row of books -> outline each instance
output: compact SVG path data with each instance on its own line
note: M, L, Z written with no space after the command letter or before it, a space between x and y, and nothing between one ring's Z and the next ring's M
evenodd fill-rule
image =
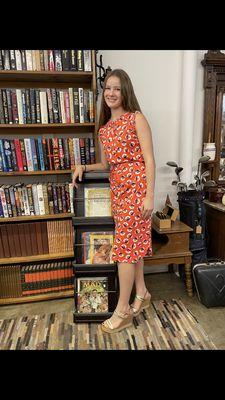
M52 221L37 221L33 222L0 224L0 258L33 256L43 254L57 254L69 252L73 252L74 238L74 231L71 220L54 220Z
M95 164L95 152L94 139L86 137L80 138L57 138L47 138L37 137L39 138L8 139L4 138L0 139L0 171L4 172L19 171L34 171L57 170L63 170L70 169L78 164Z
M0 50L0 70L16 70L39 71L82 71L91 72L92 70L91 50L44 50L12 50L6 49L4 50Z
M94 123L94 106L93 91L79 87L74 88L59 89L55 88L30 88L14 89L6 88L0 89L0 124L40 124L57 123Z
M23 183L18 183L14 185L7 185L5 184L0 186L0 218L9 218L21 216L36 215L48 215L64 213L74 213L73 198L73 188L72 183L67 182L65 183L31 183L27 184Z
M30 295L36 295L44 293L54 292L66 290L73 288L74 275L71 261L59 261L57 262L46 263L11 265L2 265L0 271L0 298L15 298Z

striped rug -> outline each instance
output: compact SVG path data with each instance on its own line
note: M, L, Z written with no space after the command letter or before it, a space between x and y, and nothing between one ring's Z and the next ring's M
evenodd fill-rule
M110 350L186 350L217 349L192 313L188 310L180 300L173 299L169 301L162 300L160 301L153 301L150 308L142 312L138 317L134 318L134 322L133 326L113 335L103 333L99 324L73 324L73 311L41 315L27 316L14 319L10 319L0 320L0 350L26 349L41 350Z

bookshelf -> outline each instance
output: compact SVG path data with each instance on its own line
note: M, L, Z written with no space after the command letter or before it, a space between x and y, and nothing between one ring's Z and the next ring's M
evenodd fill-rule
M115 226L114 221L112 216L86 216L85 207L85 189L99 189L109 187L109 172L90 171L83 174L82 181L78 186L78 189L74 189L75 207L75 215L72 219L75 232L75 259L73 266L75 275L74 302L75 303L74 318L75 323L101 322L110 317L115 309L117 302L118 286L117 263L107 263L108 259L104 254L100 264L100 259L98 258L99 263L95 263L96 259L91 259L90 255L95 251L89 253L91 246L91 239L86 244L88 251L84 250L84 235L97 234L97 237L105 237L105 233L114 232ZM105 283L105 287L103 296L107 295L107 301L102 296L99 308L94 309L95 300L88 298L88 301L91 305L92 311L89 310L90 306L81 308L82 301L85 304L85 300L79 300L85 298L85 286L79 285L79 280L85 282L92 282L89 286L98 281ZM97 243L95 249L101 247L102 242L97 239ZM81 291L80 287L84 288L84 292ZM107 308L104 308L107 302ZM103 311L101 308L103 304ZM103 236L99 233L102 232Z
M39 215L20 215L0 218L0 282L0 304L12 304L68 297L73 296L73 285L70 270L73 274L72 263L74 259L74 230L72 225L73 211L73 198L70 191L69 212L63 212ZM28 89L48 91L66 91L71 87L74 95L74 89L81 88L85 91L91 91L93 96L93 111L94 118L92 122L50 122L48 107L48 123L20 123L0 123L0 140L6 138L10 140L29 138L40 138L45 139L62 138L68 140L68 138L93 138L95 149L95 163L98 158L98 150L96 143L96 51L90 50L92 71L72 70L29 70L1 69L1 59L0 63L0 91L6 89L13 90L17 89L24 90ZM16 170L10 171L0 170L0 187L7 185L14 186L20 182L26 185L40 183L44 185L50 182L56 186L61 193L66 182L72 182L71 176L74 165L71 160L71 167L66 169L50 169L40 170L40 161L38 170ZM18 269L24 267L34 278L32 282L35 283L35 276L40 278L41 273L49 274L51 280L51 275L57 278L56 271L58 267L60 271L58 276L61 280L57 288L48 293L37 293L30 295L21 292L19 296L15 295L19 280ZM43 253L46 237L39 233L38 229L46 229L47 225L47 239L50 251ZM6 231L10 252L5 256L3 235ZM31 245L30 254L24 255L25 249L22 249L24 238L27 248ZM71 282L63 288L63 279ZM75 50L80 54L84 57L84 50ZM66 240L59 238L69 238L70 245L67 246ZM9 234L14 229L12 241ZM21 240L20 229L24 234ZM41 292L43 288L39 287L37 291ZM20 242L20 250L16 249ZM36 246L34 240L36 231ZM49 272L46 266L49 262ZM32 254L34 247L36 254ZM59 263L63 263L62 270ZM35 52L48 52L46 50ZM25 273L22 279L26 279ZM4 289L4 283L8 289ZM36 265L38 272L34 269ZM77 59L77 66L80 64ZM14 277L15 269L17 271ZM48 98L46 93L47 103Z

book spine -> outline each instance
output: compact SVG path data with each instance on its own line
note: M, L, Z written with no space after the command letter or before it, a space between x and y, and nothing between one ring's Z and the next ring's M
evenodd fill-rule
M30 213L30 215L35 215L35 210L33 197L32 190L32 184L28 184L26 185L27 193L28 201Z
M22 157L23 166L23 170L26 171L28 170L26 155L26 153L24 139L19 139L21 151Z
M84 66L84 71L89 72L93 71L92 70L91 54L91 50L83 50L83 54Z
M6 198L5 194L4 189L1 185L0 188L0 195L2 207L5 219L6 218L10 217L9 216L8 208L7 205Z
M47 100L47 96L46 91L44 91L40 90L40 102L41 118L41 123L44 124L48 124L48 117Z
M24 141L25 151L26 155L27 167L28 171L34 171L34 165L32 155L31 143L31 139L29 138L25 138L23 139Z
M37 188L37 184L32 184L32 191L34 206L35 215L40 215L39 205L38 198Z
M3 139L0 139L0 152L2 159L3 171L6 172L8 171L8 166L6 157L4 149Z
M39 184L37 184L37 189L38 203L39 207L40 215L44 215L45 213L44 199L43 192L43 188L41 183Z
M79 123L80 121L79 103L79 93L78 88L74 88L73 91L74 108L74 117L75 123Z
M21 89L16 89L17 106L18 112L18 116L19 124L23 124L24 122L23 116L22 99L22 94Z
M37 142L38 148L39 157L40 167L41 171L44 171L45 170L45 166L44 157L42 143L42 138L37 138Z
M84 101L83 92L83 88L78 88L79 105L79 109L80 121L78 122L83 123L84 123Z
M7 107L8 105L8 120L9 124L13 124L13 119L12 106L11 91L10 89L6 89Z

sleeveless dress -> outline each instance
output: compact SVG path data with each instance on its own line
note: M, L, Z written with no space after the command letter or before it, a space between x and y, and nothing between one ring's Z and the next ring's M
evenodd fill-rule
M115 223L115 236L112 253L112 261L117 262L135 263L140 259L147 255L152 256L151 223L151 218L146 220L141 217L141 206L146 194L147 185L145 169L145 164L135 126L135 119L136 113L127 112L114 121L110 120L99 130L99 137L106 155L107 160L110 165L110 185L112 212Z

